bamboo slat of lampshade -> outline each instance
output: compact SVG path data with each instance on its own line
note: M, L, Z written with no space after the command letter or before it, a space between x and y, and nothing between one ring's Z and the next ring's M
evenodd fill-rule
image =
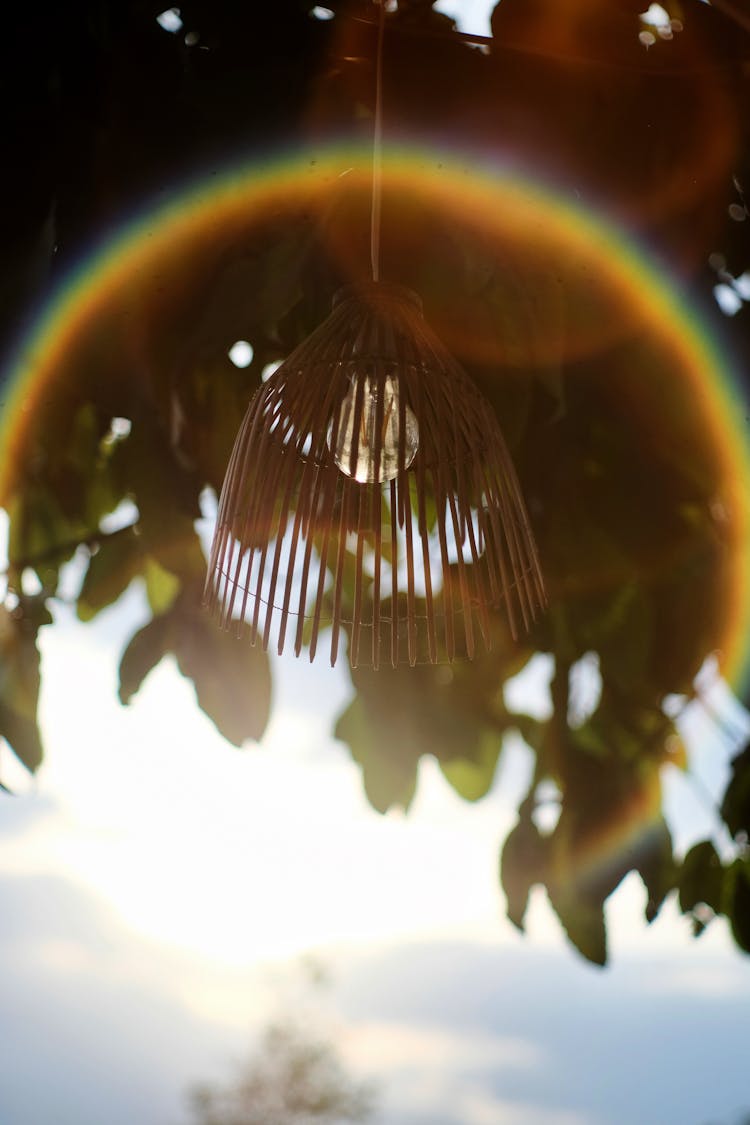
M314 659L324 630L330 627L330 659L333 664L340 653L342 629L348 634L352 665L447 660L474 654L478 633L490 645L489 611L503 602L512 634L529 627L546 601L536 548L517 478L495 416L482 395L423 320L420 298L408 289L377 281L339 290L330 317L288 357L254 396L236 439L220 500L206 586L206 600L223 625L282 652L290 642L298 656L305 644Z

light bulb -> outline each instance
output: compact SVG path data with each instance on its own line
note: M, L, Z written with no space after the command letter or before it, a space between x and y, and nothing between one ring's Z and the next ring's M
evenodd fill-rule
M378 380L368 375L355 377L339 409L338 426L334 448L333 420L329 425L327 439L337 466L346 475L361 483L385 482L394 479L399 472L400 411L398 377L388 374L382 382L383 401L381 422L378 429ZM409 405L405 403L404 470L410 466L417 452L419 443L419 430L416 417ZM354 443L356 409L359 379L364 379L359 424L359 437L356 461L352 472L351 456ZM376 470L376 449L379 445L380 459Z

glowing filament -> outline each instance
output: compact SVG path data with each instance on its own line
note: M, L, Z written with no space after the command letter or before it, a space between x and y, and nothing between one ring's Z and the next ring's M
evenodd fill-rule
M400 469L406 470L410 467L418 450L419 434L417 419L408 404L404 404L403 465L399 463L402 417L397 376L388 374L382 382L382 404L379 403L379 380L369 375L363 376L363 384L355 378L339 409L338 426L335 435L333 420L328 427L328 443L338 468L346 475L361 483L385 482L396 478ZM352 460L355 443L355 433L358 436L354 466Z

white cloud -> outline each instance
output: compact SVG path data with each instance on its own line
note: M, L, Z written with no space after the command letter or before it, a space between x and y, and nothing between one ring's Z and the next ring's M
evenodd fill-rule
M452 1107L456 1120L468 1125L587 1125L594 1120L587 1115L575 1111L561 1110L536 1105L531 1101L527 1102L502 1100L481 1089L469 1089L456 1097Z
M483 1069L500 1070L508 1068L530 1070L543 1064L544 1054L537 1044L521 1038L497 1036L480 1032L459 1032L445 1028L428 1027L387 1021L360 1022L348 1030L343 1049L347 1060L365 1074L392 1078L402 1072L420 1071L426 1067L446 1073Z
M338 1040L351 1073L372 1079L382 1095L382 1119L392 1125L631 1125L634 1120L657 1120L663 1125L725 1116L741 1102L744 1072L741 1063L750 969L739 959L702 958L702 944L691 954L667 952L654 960L623 956L608 973L592 971L578 959L519 942L516 949L472 942L425 941L364 947L358 942L318 953L332 982L300 1003L299 971L281 962L252 970L145 939L69 878L4 876L0 880L3 920L0 942L5 984L0 1023L0 1087L3 1125L53 1120L60 1125L107 1120L109 1124L181 1122L179 1108L186 1086L200 1079L222 1079L247 1052L259 1027L272 1015L289 1011ZM715 975L714 986L697 989L690 982L702 966ZM700 1050L701 1067L685 1071L682 1060ZM730 992L729 974L744 990ZM653 1117L644 1116L644 1097Z
M645 974L643 983L655 994L659 995L718 999L729 998L736 1000L743 999L746 1004L750 997L750 977L738 957L722 959L713 955L708 959L702 956L674 965L662 966L659 971L652 974Z

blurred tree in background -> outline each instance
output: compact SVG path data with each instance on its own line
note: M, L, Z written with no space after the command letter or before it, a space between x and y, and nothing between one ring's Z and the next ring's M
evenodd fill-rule
M489 790L505 736L518 731L536 756L533 779L502 853L501 876L511 920L522 928L530 888L542 884L573 943L593 962L607 959L603 903L629 870L638 870L647 888L649 920L673 889L699 933L715 914L726 914L739 947L750 951L750 749L738 754L718 818L721 835L677 857L661 812L660 771L666 762L689 768L669 700L701 697L696 677L713 650L726 596L728 554L739 548L715 499L720 472L697 405L673 395L660 400L661 361L633 331L584 354L460 356L502 419L535 526L550 596L550 611L521 645L513 645L498 614L493 652L468 665L353 672L356 695L335 728L359 765L373 807L409 806L422 754L433 754L458 792L473 801ZM343 187L325 218L299 213L209 248L162 292L130 279L121 319L92 332L85 353L60 357L60 373L16 444L0 500L10 519L8 590L0 615L0 731L29 770L40 766L38 630L50 622L62 565L74 556L86 559L77 612L88 621L141 578L154 615L122 655L120 695L127 703L162 656L172 652L217 728L236 745L262 736L271 708L271 675L266 655L219 632L199 607L205 564L195 528L204 487L219 488L235 431L265 365L283 358L326 314L343 269L330 244L347 247L348 271L367 272L367 227ZM318 19L309 0L250 5L241 0L189 0L166 15L150 0L83 0L81 4L14 7L3 15L4 206L0 211L0 325L9 347L20 325L92 245L148 199L167 199L186 179L248 156L341 138L369 141L372 126L374 9L366 0L327 0L331 19ZM492 14L492 42L477 50L424 0L402 0L387 18L384 110L400 136L513 158L604 203L613 223L653 248L746 369L750 349L750 314L738 282L750 265L750 217L743 192L749 176L750 33L731 3L669 2L667 23L646 19L643 0L502 0ZM442 334L466 317L468 334L538 339L539 318L558 315L541 271L438 229L412 200L399 210L386 200L383 253L388 276L421 288L429 318ZM545 721L509 708L502 687L538 653L553 658L552 715ZM649 826L636 841L593 868L582 861L598 839L630 814ZM580 714L573 689L581 660L595 661L602 684L593 711ZM739 304L735 317L723 324L711 292L720 281ZM237 338L253 344L253 362L241 372L226 357ZM629 412L634 385L645 397L651 424L639 426ZM133 504L133 522L113 530L106 518L126 500ZM558 816L552 829L537 815L551 790ZM214 1121L218 1095L207 1094L200 1121Z
M196 1125L352 1125L370 1119L373 1103L373 1092L367 1085L354 1083L347 1075L333 1047L287 1022L269 1025L255 1053L243 1067L235 1080L225 1086L201 1084L191 1092L192 1119Z

